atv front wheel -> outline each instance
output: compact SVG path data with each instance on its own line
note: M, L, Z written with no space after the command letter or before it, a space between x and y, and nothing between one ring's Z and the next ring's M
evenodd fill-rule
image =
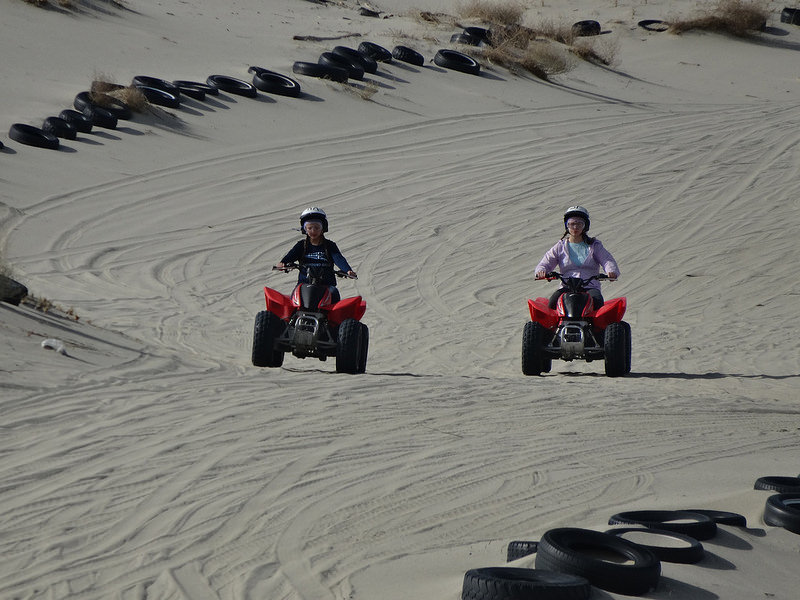
M284 352L279 350L275 350L275 340L282 332L284 325L281 319L276 315L268 311L260 311L256 316L254 328L252 355L252 362L254 366L261 367L269 367L276 368L282 365L284 357Z
M343 321L339 327L336 357L336 369L337 373L343 373L354 374L363 372L362 367L362 362L365 369L366 364L366 350L364 342L364 330L361 323L355 319L350 318Z
M622 376L630 372L631 334L629 325L623 322L611 323L606 329L604 339L605 372L608 377L617 377Z
M538 375L544 370L549 371L549 367L550 359L544 356L543 347L544 327L538 323L530 321L524 325L522 344L522 373L529 376Z

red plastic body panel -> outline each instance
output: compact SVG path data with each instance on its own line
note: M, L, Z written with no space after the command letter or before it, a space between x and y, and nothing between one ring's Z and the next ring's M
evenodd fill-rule
M296 308L293 303L291 297L288 296L268 287L265 287L266 310L273 313L283 320L288 320L294 312Z
M329 322L337 326L347 318L361 319L366 310L366 303L361 296L357 296L344 299L332 305L323 301L320 309L327 313ZM269 287L265 287L266 309L285 321L289 320L299 306L299 296L296 288L291 297L281 293Z
M559 322L559 317L555 310L549 308L549 300L540 297L534 300L529 299L528 304L531 320L540 324L544 327L550 330L554 330Z
M339 325L344 320L350 318L360 320L366 310L366 303L361 296L357 296L340 300L328 310L328 318L329 322L335 325Z
M611 323L622 321L627 305L627 301L625 297L621 297L606 301L602 307L598 310L593 319L593 324L595 328L603 330Z

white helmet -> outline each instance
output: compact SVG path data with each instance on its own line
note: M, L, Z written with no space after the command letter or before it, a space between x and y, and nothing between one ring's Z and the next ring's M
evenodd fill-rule
M300 218L301 231L302 229L304 232L304 226L307 221L321 221L323 228L323 233L328 231L328 223L325 211L317 207L309 207L302 211Z
M570 217L576 217L584 220L585 224L584 232L588 231L590 226L590 219L588 210L583 207L578 205L575 205L570 207L565 211L564 216L564 223L566 229L566 224Z

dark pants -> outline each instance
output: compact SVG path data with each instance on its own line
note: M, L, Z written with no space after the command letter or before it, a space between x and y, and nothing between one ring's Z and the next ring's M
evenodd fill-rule
M593 300L593 306L595 310L597 310L604 305L604 300L600 290L595 288L589 288L587 291ZM567 290L564 288L560 288L550 297L549 306L551 309L555 309L559 298Z

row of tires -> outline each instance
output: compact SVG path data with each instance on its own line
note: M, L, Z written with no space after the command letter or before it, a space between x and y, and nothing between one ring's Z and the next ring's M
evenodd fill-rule
M19 123L11 124L8 137L22 144L55 150L59 148L61 139L75 140L79 133L89 133L96 127L116 130L119 120L130 120L134 111L124 101L105 92L83 91L76 95L73 102L74 109L65 109L56 116L45 117L41 127ZM258 92L255 85L224 75L210 75L205 83L185 80L168 81L151 76L135 76L130 85L139 90L150 104L173 108L179 108L183 95L203 101L207 95L219 95L220 91L254 98ZM264 90L271 93L300 96L299 84L289 78L258 67L250 67L256 71L254 78ZM126 86L103 83L109 88L121 89Z
M507 548L507 563L536 553L535 568L495 567L473 569L466 572L462 587L462 600L518 600L524 598L555 600L572 600L590 597L592 586L611 592L629 595L642 595L655 588L661 575L661 562L693 564L702 560L706 552L701 542L717 536L718 524L745 527L748 523L743 515L733 512L705 509L684 510L644 510L620 512L609 518L608 524L616 526L603 532L577 528L560 528L547 531L539 541L511 541ZM800 534L800 477L767 476L756 479L753 489L780 492L769 497L765 503L764 522Z
M766 499L763 516L765 524L776 527L781 527L793 533L800 534L800 477L778 476L759 477L754 484L754 489L774 492L778 492Z
M132 119L132 109L120 99L104 92L84 91L75 96L74 108L44 119L41 127L20 123L11 124L9 138L25 145L57 150L61 139L75 140L78 134L91 132L93 127L116 129L119 120ZM224 75L210 75L205 83L185 80L168 81L164 79L141 75L133 78L131 86L139 90L150 104L179 109L183 95L202 102L207 95L218 95L220 91L251 98L262 92L290 97L301 97L301 87L297 81L285 75L261 67L253 66L248 71L253 74L252 83ZM293 64L293 73L345 83L350 79L363 79L364 73L376 73L378 62L390 62L394 59L418 66L426 64L424 56L408 46L396 46L391 52L378 44L363 41L357 49L340 46L322 54L317 63L298 61ZM473 58L454 50L440 49L434 57L434 63L444 68L477 75L481 67ZM104 84L108 87L122 89L122 85Z

